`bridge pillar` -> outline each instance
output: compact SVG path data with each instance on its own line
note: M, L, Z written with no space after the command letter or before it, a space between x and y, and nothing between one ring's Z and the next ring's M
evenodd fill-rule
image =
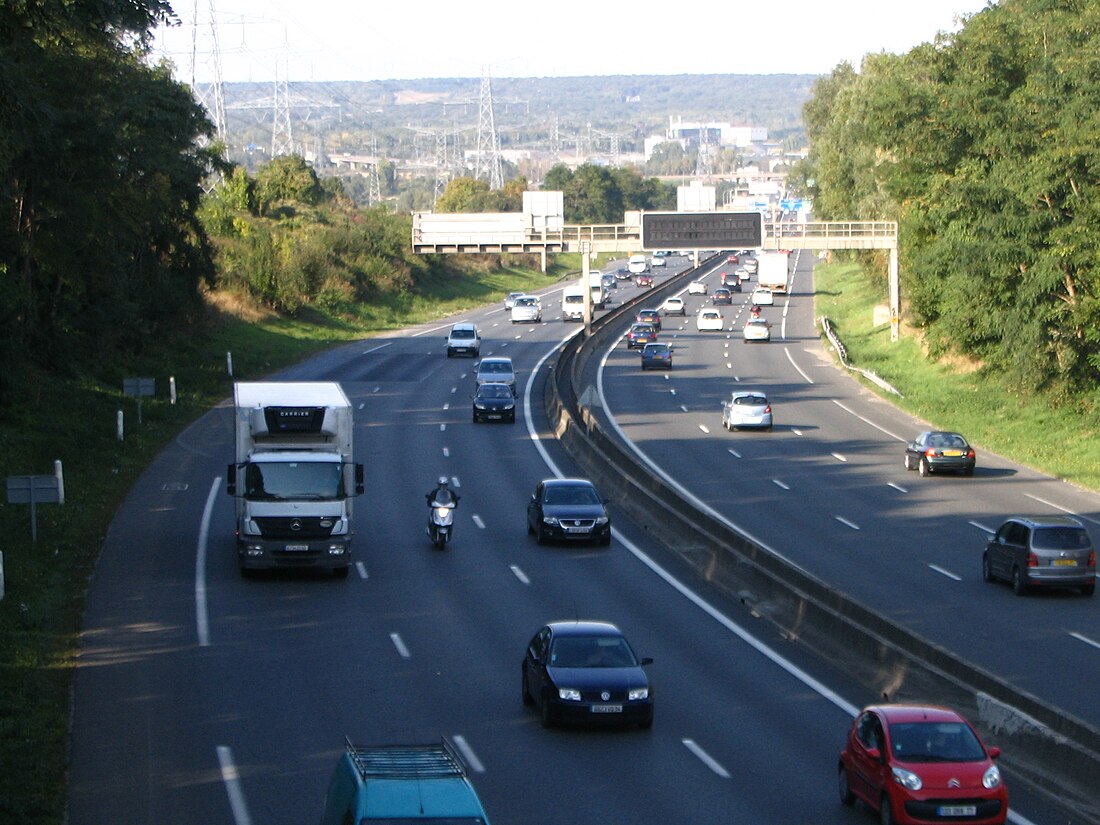
M891 342L898 342L900 334L900 293L898 259L898 250L896 245L889 250L889 272L888 276L889 282L889 298L891 318Z

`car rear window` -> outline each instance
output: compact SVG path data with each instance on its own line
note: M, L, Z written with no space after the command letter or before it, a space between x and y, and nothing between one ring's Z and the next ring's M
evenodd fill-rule
M1034 530L1032 544L1035 549L1064 550L1071 550L1088 548L1090 544L1089 534L1082 528L1068 527L1039 527Z
M763 406L767 404L767 399L763 396L753 395L755 396L745 396L734 398L734 405Z

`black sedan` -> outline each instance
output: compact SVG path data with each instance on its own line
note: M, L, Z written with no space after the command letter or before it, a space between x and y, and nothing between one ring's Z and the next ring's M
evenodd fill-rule
M727 288L717 288L712 294L712 305L732 305L732 296L731 291Z
M968 476L973 474L976 462L976 453L963 436L956 432L928 431L921 433L906 446L904 465L906 470L918 469L921 476L927 476L934 472L957 472Z
M551 623L540 629L530 641L522 665L522 696L524 704L538 707L543 725L548 727L563 722L610 722L622 724L637 724L645 730L653 724L653 693L644 667L653 661L649 658L639 659L620 630L613 624L597 621L562 621Z
M527 506L527 533L535 535L538 543L542 544L549 540L571 540L594 541L607 547L611 541L611 523L604 501L590 481L583 479L554 479L541 480Z
M516 419L515 404L515 396L511 386L504 383L489 382L479 385L473 399L473 422L477 423L485 421L498 420L514 423Z
M641 348L647 344L657 341L658 336L656 329L652 324L639 322L632 325L626 336L628 349Z

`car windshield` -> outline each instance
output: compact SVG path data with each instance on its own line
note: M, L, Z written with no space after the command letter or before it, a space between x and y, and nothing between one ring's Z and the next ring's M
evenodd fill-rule
M573 668L587 667L604 668L632 667L637 665L637 660L625 639L617 636L588 636L584 637L564 637L555 639L551 646L549 664L554 667Z
M515 301L517 306L525 306L532 307L537 305L537 299L533 298L520 298Z
M499 362L483 362L480 368L480 372L485 373L494 373L499 374L512 372L511 366L505 363Z
M600 501L595 489L589 486L554 486L546 488L543 498L543 503L549 505L599 505Z
M501 384L484 384L478 391L478 397L482 399L491 399L512 398L512 391L508 386Z
M1088 533L1082 528L1057 526L1058 527L1039 527L1034 530L1032 542L1033 548L1047 550L1067 550L1086 549L1090 544Z
M967 762L981 760L986 757L983 747L971 729L961 722L915 722L911 723L897 723L890 725L891 752L895 759L911 762Z
M452 338L459 339L473 338L474 334L473 330L465 329L454 329L451 334Z

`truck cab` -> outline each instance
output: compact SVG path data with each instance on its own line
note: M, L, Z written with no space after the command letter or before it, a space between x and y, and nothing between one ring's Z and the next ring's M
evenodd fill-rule
M452 825L489 825L489 819L467 775L465 765L449 740L443 738L439 744L358 747L345 739L345 752L338 762L329 784L321 825L367 825L374 821L390 825L398 821L412 825L417 822Z

